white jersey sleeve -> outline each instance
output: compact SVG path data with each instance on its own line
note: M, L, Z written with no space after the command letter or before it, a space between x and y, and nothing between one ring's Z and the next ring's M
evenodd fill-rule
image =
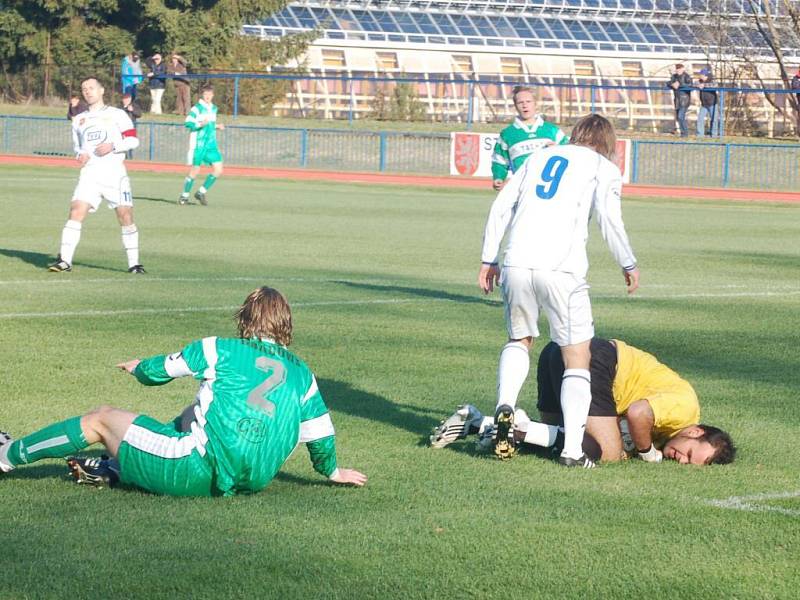
M595 191L594 202L594 212L602 236L619 266L628 271L636 268L636 260L628 238L622 218L621 200L622 178L618 166L606 161L598 171L598 183Z
M520 194L521 184L524 178L525 164L522 169L513 174L499 193L491 206L485 227L481 261L486 264L497 264L501 244L507 228L513 216Z

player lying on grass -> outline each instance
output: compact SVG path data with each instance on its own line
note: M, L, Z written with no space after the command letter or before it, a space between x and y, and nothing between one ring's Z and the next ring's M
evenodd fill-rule
M650 354L620 341L592 338L591 346L592 401L583 442L584 452L604 461L617 461L633 454L648 462L660 462L663 457L685 464L725 464L733 461L736 451L729 434L715 427L699 424L700 412L697 396L689 383ZM559 447L563 440L559 395L564 365L559 347L551 341L543 350L539 358L537 371L538 405L542 422L532 421L520 410L514 423L513 444L525 443L543 447ZM493 437L494 418L482 416L474 406L466 405L444 421L431 435L431 446L441 448L473 432L488 440Z
M54 424L16 441L0 434L0 469L4 472L41 459L66 457L95 443L102 443L115 460L104 458L68 458L68 463L77 482L104 486L121 482L155 493L180 496L225 496L259 491L269 484L298 443L306 443L314 469L335 483L364 486L367 477L358 471L337 467L334 428L315 379L306 364L287 349L292 339L291 309L282 295L272 288L262 287L251 293L237 313L239 338L208 337L187 345L181 352L118 364L144 385L163 385L178 377L191 376L201 381L194 406L194 417L187 432L178 431L175 423L163 424L149 417L104 405L85 415Z

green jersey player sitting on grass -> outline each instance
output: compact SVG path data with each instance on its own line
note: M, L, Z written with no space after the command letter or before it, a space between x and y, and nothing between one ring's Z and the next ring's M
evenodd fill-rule
M511 124L501 131L492 156L492 171L493 187L495 191L501 190L509 175L517 172L530 155L547 146L568 144L569 138L556 124L545 121L540 113L536 112L533 88L518 85L512 92L513 102L518 115Z
M194 181L203 165L212 165L212 173L207 176L203 184L195 194L195 198L203 205L207 205L206 194L221 174L223 168L222 157L217 144L216 130L224 130L224 125L217 123L217 106L212 103L214 92L212 85L204 85L200 92L200 100L189 112L185 120L185 126L190 132L190 146L187 158L187 164L191 165L189 173L186 177L183 190L179 198L179 204L184 205L188 203Z
M237 313L239 338L208 337L189 344L180 352L117 364L146 386L163 385L178 377L191 376L201 382L187 431L176 421L165 424L147 416L103 405L85 416L68 419L16 440L0 432L0 471L4 472L46 458L64 458L95 443L102 443L113 458L67 458L75 481L104 487L119 482L155 493L178 496L228 496L259 491L269 484L298 443L306 443L314 469L334 483L362 486L367 482L365 474L337 466L333 424L313 375L304 362L287 349L293 336L290 306L278 291L264 286L252 292Z

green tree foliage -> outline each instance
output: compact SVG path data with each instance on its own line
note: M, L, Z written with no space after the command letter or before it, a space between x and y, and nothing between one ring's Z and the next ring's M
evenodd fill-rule
M116 83L122 57L135 48L145 57L159 51L164 56L177 49L189 62L190 68L198 71L217 70L263 71L265 66L284 63L302 54L313 35L289 36L270 42L239 36L242 24L260 21L284 7L289 0L0 0L0 91L9 99L18 101L44 95L62 95L86 75L98 73L106 84ZM276 93L263 83L258 86L255 103L261 104Z
M425 106L420 100L413 82L399 82L390 84L391 92L387 93L384 84L376 90L372 103L372 117L378 120L407 121L417 121L424 120L426 116Z

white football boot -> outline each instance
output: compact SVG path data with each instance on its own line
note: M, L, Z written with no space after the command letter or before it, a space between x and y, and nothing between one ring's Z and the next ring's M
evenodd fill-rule
M435 428L430 436L430 445L434 448L443 448L457 440L466 438L472 427L478 428L483 418L482 414L474 405L467 404L459 407L451 416L444 420Z

